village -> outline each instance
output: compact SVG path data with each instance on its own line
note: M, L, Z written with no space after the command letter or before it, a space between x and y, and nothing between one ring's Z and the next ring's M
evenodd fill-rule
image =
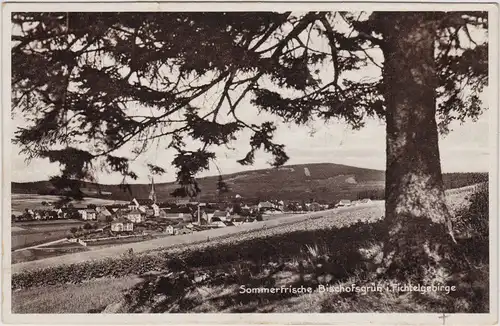
M79 227L72 227L68 233L68 239L72 242L77 242L85 246L128 241L140 241L161 236L172 236L192 233L216 228L233 227L246 223L255 223L268 219L287 215L321 211L338 207L345 207L369 203L369 198L357 201L342 200L334 204L321 204L314 201L300 203L292 201L272 200L251 203L237 194L229 200L217 203L207 202L200 202L183 199L172 202L158 202L153 179L150 193L148 198L135 198L130 201L105 205L51 202L43 201L39 207L28 209L22 214L12 217L13 222L43 221L66 220L78 220L82 222Z

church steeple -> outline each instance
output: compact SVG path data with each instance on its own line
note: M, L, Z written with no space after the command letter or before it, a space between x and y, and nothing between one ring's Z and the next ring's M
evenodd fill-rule
M151 177L151 189L149 197L150 201L151 199L156 205L157 200L156 191L155 193L154 179L155 178Z

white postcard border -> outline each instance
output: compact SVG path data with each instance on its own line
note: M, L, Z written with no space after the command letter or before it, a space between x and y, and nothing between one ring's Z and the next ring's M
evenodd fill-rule
M440 3L380 2L373 1L357 2L271 2L192 2L188 1L166 2L136 2L130 1L90 3L83 0L72 3L54 2L34 2L27 0L21 0L16 3L3 3L2 8L2 114L2 186L0 192L2 199L2 216L10 216L10 179L11 161L10 142L12 131L10 112L11 94L10 81L11 77L10 38L10 14L15 11L126 11L245 11L294 10L298 11L323 10L389 10L393 11L428 10L489 10L489 110L485 113L490 115L490 172L490 277L490 314L447 314L443 316L439 314L382 314L374 313L358 314L354 313L332 314L306 314L302 313L280 314L121 314L114 315L98 314L12 314L10 310L11 304L10 267L11 253L10 218L2 218L2 322L8 324L64 324L68 325L91 324L215 324L236 324L331 325L345 324L424 325L439 325L444 324L463 325L498 324L498 238L499 233L498 186L499 129L498 120L499 89L498 12L498 4L489 2L459 3L452 1L441 1Z

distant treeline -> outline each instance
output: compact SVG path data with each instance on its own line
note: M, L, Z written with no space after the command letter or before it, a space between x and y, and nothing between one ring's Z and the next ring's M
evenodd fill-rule
M384 200L385 198L385 190L383 189L375 189L373 190L367 190L361 191L357 193L357 200L365 199L378 200Z
M444 186L446 190L451 189L460 188L480 183L488 182L488 173L448 173L443 175ZM372 200L385 200L385 189L373 189L371 190L367 190L361 191L357 193L357 199L361 199L368 198Z
M479 183L488 182L489 178L487 173L447 173L443 175L443 180L445 189L450 189L459 188Z

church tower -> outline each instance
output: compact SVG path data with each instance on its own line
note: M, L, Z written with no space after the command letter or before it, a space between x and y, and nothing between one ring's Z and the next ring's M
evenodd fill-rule
M157 203L157 198L155 190L154 179L155 178L151 177L151 189L149 197L149 199L153 201L154 205L155 204Z

